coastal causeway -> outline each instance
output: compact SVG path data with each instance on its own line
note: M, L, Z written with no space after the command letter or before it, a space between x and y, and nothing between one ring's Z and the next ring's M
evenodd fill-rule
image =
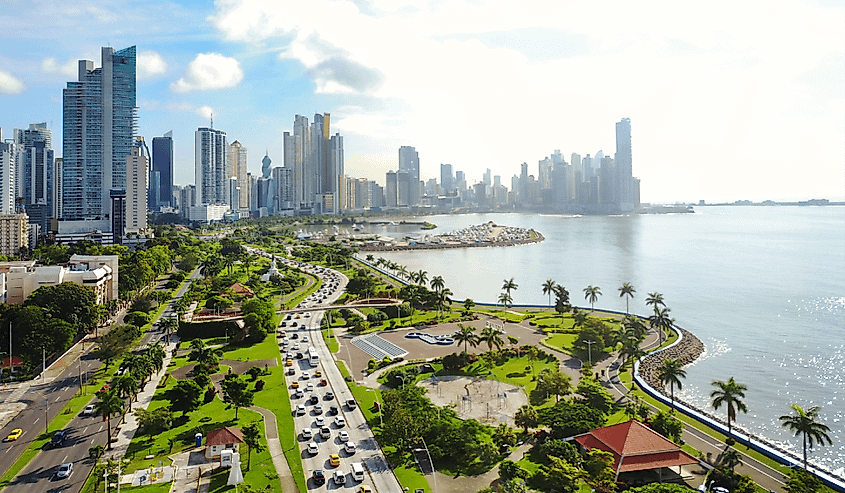
M385 242L367 243L360 246L360 251L387 251L426 250L456 248L487 247L499 247L538 243L544 241L544 235L532 229L514 227L498 225L490 221L483 224L471 226L448 233L430 236L426 236L424 240L410 240L402 242L383 243Z

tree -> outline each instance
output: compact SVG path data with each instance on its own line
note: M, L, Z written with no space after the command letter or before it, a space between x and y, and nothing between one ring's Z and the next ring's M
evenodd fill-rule
M470 345L475 348L480 342L479 336L475 334L476 328L471 326L465 326L461 324L457 324L459 329L453 336L453 339L459 343L464 343L464 352L467 352L467 346Z
M488 345L488 350L492 350L494 346L498 349L505 344L500 332L496 329L492 327L485 327L482 331L479 340L484 343Z
M807 452L808 444L811 449L815 443L832 445L832 441L828 433L830 430L828 426L818 421L818 413L821 407L815 406L805 410L796 404L790 406L794 414L780 416L779 419L784 427L795 433L796 438L799 434L803 435L803 453L804 469L807 470Z
M552 430L553 437L562 439L604 426L607 417L605 413L587 403L563 399L551 407L538 410L538 418L540 423L549 426Z
M105 452L105 448L102 444L98 444L93 446L88 449L88 454L90 459L91 459L95 462L99 460L103 456Z
M715 380L710 384L717 388L711 392L710 396L712 399L712 406L716 411L724 404L727 410L728 424L729 435L732 429L731 422L736 419L736 412L740 411L747 414L747 408L741 399L745 397L744 393L747 389L747 386L736 382L732 376L727 382Z
M564 287L560 285L556 285L553 290L556 299L555 304L555 311L558 313L566 313L571 310L570 297L568 290Z
M719 463L724 467L728 467L733 473L735 466L742 464L742 456L735 448L729 448L720 454Z
M547 456L554 456L565 460L574 466L579 467L582 465L583 459L577 447L570 442L559 439L547 438L540 446L540 452Z
M661 410L660 409L650 420L650 425L653 430L667 438L677 443L680 443L683 429L683 423L669 414Z
M555 485L555 489L558 489L564 493L572 493L578 490L578 483L581 476L581 470L561 458L548 456L549 464L540 466L540 471L545 477L548 482Z
M444 288L435 293L435 303L438 309L438 317L442 317L442 311L446 303L451 303L450 296L453 294L450 289Z
M575 389L577 396L577 401L586 404L595 409L607 414L612 410L614 401L612 397L598 381L590 377L582 377Z
M468 298L466 298L463 303L465 312L468 316L470 314L472 309L475 305L475 303L472 299Z
M239 408L252 406L254 394L248 390L248 382L241 376L233 373L226 376L222 382L223 396L223 400L236 408L236 414L235 419L237 419Z
M789 477L783 489L789 493L815 493L823 490L823 483L815 476L802 469L794 469L789 472Z
M121 413L123 409L123 400L118 394L116 390L111 389L99 393L97 402L95 402L94 407L96 413L106 417L107 423L108 449L111 450L111 442L110 419L112 415L116 415Z
M683 366L678 359L667 358L658 369L658 377L664 386L668 384L670 387L670 395L673 413L674 411L674 386L677 386L680 391L682 387L681 379L687 377Z
M509 303L512 302L512 295L511 291L517 290L518 286L514 281L514 278L510 278L509 280L504 280L504 283L501 289L507 293L509 299Z
M174 388L168 393L168 397L171 403L171 408L175 411L181 411L183 416L197 409L201 405L203 396L203 389L198 383L192 380L183 379L178 380Z
M528 471L513 461L506 459L499 464L499 477L502 482L515 478L526 479L530 475Z
M615 471L613 467L614 461L613 454L598 448L594 448L588 452L583 464L583 469L587 472L586 482L590 486L597 492L604 493L610 493L616 490L615 477Z
M498 299L498 303L502 304L504 310L505 308L509 308L512 302L512 298L511 295L506 292L502 292L499 296Z
M538 424L538 415L536 409L526 403L517 410L514 416L514 421L515 425L523 428L525 434L528 432L528 428L535 428Z
M671 329L674 325L675 320L669 316L670 308L666 307L662 308L655 307L653 315L649 317L649 324L654 328L658 328L664 332L666 332Z
M117 377L113 382L113 387L122 398L128 398L128 411L132 412L131 406L132 398L137 394L138 388L138 380L130 373L125 373Z
M585 294L585 300L588 300L591 304L591 312L594 311L594 304L598 299L601 294L602 294L599 287L590 285L583 290Z
M619 289L620 297L626 297L626 314L630 313L629 312L629 300L633 298L636 291L631 283L625 282Z
M556 369L552 370L547 369L540 372L538 379L537 390L544 393L554 395L557 403L560 400L560 396L571 393L572 388L571 384L572 380L568 374L563 373Z
M551 308L551 296L554 292L556 285L555 281L551 279L547 279L542 286L542 290L543 294L547 294L549 299L549 308Z
M250 471L250 463L251 453L253 449L258 453L263 452L264 447L261 441L261 431L259 427L259 422L255 421L244 426L242 430L244 441L248 447L247 470Z
M657 292L653 292L647 294L646 301L646 306L652 306L656 310L660 306L666 307L662 294Z
M434 289L437 293L445 287L445 282L442 276L436 276L431 279L430 284L433 290Z
M25 306L37 306L42 308L53 318L58 318L79 328L79 332L92 331L97 326L96 313L94 307L98 304L93 288L67 281L57 285L41 287L33 292L24 303Z

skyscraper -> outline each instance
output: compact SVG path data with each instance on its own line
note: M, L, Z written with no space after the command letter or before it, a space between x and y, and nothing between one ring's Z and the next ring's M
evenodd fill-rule
M174 147L171 130L162 137L154 137L152 143L152 170L149 184L151 201L148 205L151 209L157 210L161 207L172 206L173 188L174 154Z
M15 213L15 191L16 161L17 145L13 142L3 142L0 134L0 215L7 215Z
M62 218L66 220L107 219L112 215L110 193L112 188L122 189L126 179L126 159L131 153L137 128L136 85L136 48L133 46L119 51L107 46L101 49L101 68L94 69L93 61L80 60L78 66L78 82L69 82L63 92L63 123Z
M230 199L228 187L231 173L228 169L226 160L227 148L226 133L209 127L201 127L195 133L195 176L197 192L196 205L211 204L228 204Z
M240 189L239 202L230 206L234 209L240 209L247 210L249 207L249 199L247 191L248 187L247 180L247 150L237 139L228 146L229 154L227 160L231 172L231 176L236 178L237 185Z
M125 233L139 233L147 229L147 212L148 208L147 199L147 184L149 164L149 160L146 154L144 141L142 137L138 137L136 144L131 150L131 154L126 158L125 205Z
M454 190L454 186L453 182L454 180L453 169L451 164L441 164L441 168L440 172L441 176L441 186L443 189L444 193Z
M631 127L629 118L623 118L621 121L616 123L616 154L615 159L617 182L619 193L619 204L622 212L628 212L633 210L635 201L634 194L634 185L632 171Z
M410 184L409 197L409 205L418 205L420 201L420 165L418 152L411 146L401 146L399 149L399 171L408 171Z

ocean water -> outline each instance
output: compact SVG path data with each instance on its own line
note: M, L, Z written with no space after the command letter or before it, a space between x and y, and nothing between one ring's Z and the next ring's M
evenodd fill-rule
M779 425L778 416L790 413L789 405L821 406L820 417L831 429L832 446L816 447L810 458L828 471L845 467L845 207L697 207L695 214L620 216L570 216L519 214L482 214L426 216L439 227L431 233L407 225L367 226L364 232L399 237L445 232L488 221L538 230L547 238L543 243L505 248L479 248L377 253L412 270L426 270L430 276L441 275L457 298L495 303L504 280L513 278L519 287L513 294L515 304L548 304L548 297L542 293L542 283L548 278L568 288L573 303L588 307L582 289L590 284L602 288L597 308L625 311L625 301L617 291L624 281L632 283L637 291L630 311L646 315L649 311L644 302L648 292L661 292L677 324L695 333L706 344L706 353L688 369L679 398L719 416L725 412L710 410L711 381L732 378L748 386L745 402L749 413L738 415L737 426L801 454L801 441Z

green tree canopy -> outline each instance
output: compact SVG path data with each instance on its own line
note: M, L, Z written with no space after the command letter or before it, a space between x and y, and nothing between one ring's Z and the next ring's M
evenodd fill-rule
M236 414L235 418L237 419L239 408L252 406L254 394L248 388L248 383L243 376L232 373L227 375L221 384L223 391L223 400L236 408Z
M202 402L203 390L194 380L182 379L177 381L173 389L168 392L168 398L171 403L171 409L182 412L184 417L188 413L198 409Z
M96 327L97 319L95 310L96 302L96 296L92 288L76 284L72 282L64 282L57 285L41 287L33 292L23 304L27 306L37 306L43 308L53 318L58 318L79 328L79 332L91 331Z

